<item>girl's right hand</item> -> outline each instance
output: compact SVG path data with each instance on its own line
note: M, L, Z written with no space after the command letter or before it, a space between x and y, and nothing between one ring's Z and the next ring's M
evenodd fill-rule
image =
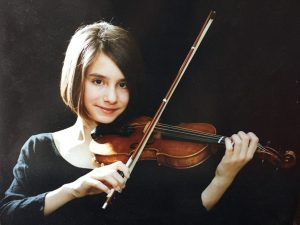
M90 172L71 183L64 185L70 190L72 195L76 198L80 198L89 195L98 194L104 192L109 193L111 188L117 191L121 191L125 186L125 184L130 174L129 168L124 164L120 161L119 161L112 164L104 166L94 169ZM123 178L118 171L122 172L125 176Z

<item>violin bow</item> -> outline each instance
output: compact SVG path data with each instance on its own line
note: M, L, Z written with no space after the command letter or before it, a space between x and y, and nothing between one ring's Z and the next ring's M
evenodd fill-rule
M167 104L172 96L182 77L199 46L208 30L212 23L215 17L216 12L212 10L207 17L197 37L189 51L178 72L166 95L163 99L158 109L150 123L146 129L144 135L134 151L134 152L127 161L126 165L131 172L133 170L142 153L158 122L162 114L165 109ZM115 195L116 191L115 189L111 189L110 193L108 194L105 202L102 207L104 210L112 200L114 195ZM123 174L120 172L121 176Z

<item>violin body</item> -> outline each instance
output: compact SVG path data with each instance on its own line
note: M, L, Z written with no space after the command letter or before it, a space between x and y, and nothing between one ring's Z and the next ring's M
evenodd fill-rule
M197 166L209 158L215 146L194 141L182 140L168 137L163 133L156 129L147 143L141 155L140 160L156 160L158 164L178 169L185 169ZM98 137L91 143L90 148L95 155L97 162L105 164L109 164L119 160L126 163L131 155L132 155L136 147L144 134L145 125L152 119L147 117L140 117L128 123L136 128L132 131L129 136L127 131L122 134L108 134ZM212 134L216 134L216 130L213 125L206 123L181 123L176 127L192 130L204 132Z

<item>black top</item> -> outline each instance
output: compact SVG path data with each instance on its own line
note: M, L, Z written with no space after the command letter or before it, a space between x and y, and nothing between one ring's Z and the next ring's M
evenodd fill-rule
M106 197L105 193L93 196L89 196L71 201L47 217L43 217L43 211L45 196L47 192L54 190L67 183L75 180L81 176L92 170L89 169L79 168L72 165L62 158L56 147L52 135L49 133L32 136L25 144L22 149L17 163L14 169L14 179L10 187L6 192L0 204L1 220L2 225L41 224L54 225L64 224L73 225L78 224L82 225L97 224L115 225L113 224L128 224L132 225L137 224L189 224L204 224L207 220L208 213L201 203L201 192L208 184L213 177L212 170L201 165L190 169L180 170L159 166L153 161L147 161L139 162L132 173L122 193L117 195L110 205L104 211L101 207Z

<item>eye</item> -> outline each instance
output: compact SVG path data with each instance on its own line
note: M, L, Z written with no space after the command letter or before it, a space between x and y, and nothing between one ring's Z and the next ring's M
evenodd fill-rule
M93 79L93 83L97 85L99 85L103 84L103 80L99 79L95 79L94 81Z
M125 81L123 81L119 83L119 86L124 89L128 88L127 87L127 82Z

